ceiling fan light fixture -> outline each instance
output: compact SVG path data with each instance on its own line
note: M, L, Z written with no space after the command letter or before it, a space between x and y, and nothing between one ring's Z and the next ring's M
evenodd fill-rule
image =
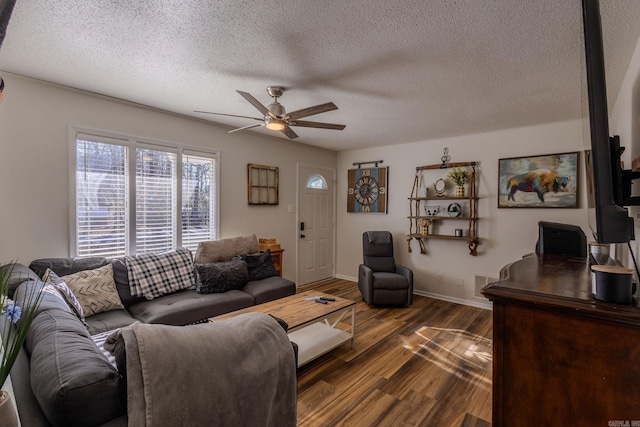
M265 125L267 129L277 131L281 131L285 129L285 124L281 121L272 119L267 121L266 125Z

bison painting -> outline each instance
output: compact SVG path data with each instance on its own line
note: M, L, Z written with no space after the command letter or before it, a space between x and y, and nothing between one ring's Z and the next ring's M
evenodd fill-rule
M542 203L544 201L544 195L552 190L555 194L559 191L564 191L569 183L569 178L565 176L560 176L555 172L548 169L538 169L527 173L516 175L509 179L507 185L509 192L507 200L515 201L514 195L517 191L528 192L535 192Z

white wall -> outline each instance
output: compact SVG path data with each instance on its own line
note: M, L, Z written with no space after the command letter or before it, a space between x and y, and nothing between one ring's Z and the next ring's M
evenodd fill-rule
M584 149L581 122L576 120L496 132L362 150L357 150L338 153L337 207L338 241L337 275L356 278L358 266L362 261L361 234L368 230L389 230L393 233L396 261L414 269L414 286L418 291L445 296L454 300L466 300L472 303L486 303L485 299L474 297L474 274L497 277L503 266L534 250L537 234L537 222L541 220L575 224L588 233L588 221L585 206L586 189L584 184L583 157L580 152L579 209L497 209L498 158L580 151ZM448 147L452 162L479 161L479 221L478 232L482 242L477 257L470 256L466 244L458 241L426 240L428 254L420 254L417 242L412 240L413 253L408 253L406 239L409 229L409 202L416 166L440 164L444 147ZM382 166L389 166L388 214L346 213L347 170L353 168L352 162L384 159ZM439 177L445 178L447 172L430 172L427 183L431 185ZM439 274L444 276L443 282L436 281Z
M68 202L68 126L72 125L195 146L210 147L220 150L221 170L220 205L220 238L256 233L259 237L276 238L284 249L284 276L295 279L296 213L288 213L287 205L296 203L296 166L298 162L335 169L336 153L277 138L256 135L246 132L227 134L228 129L205 122L147 109L28 79L3 72L6 87L4 100L0 108L0 264L12 260L27 264L33 259L43 257L65 257L69 255ZM280 204L276 206L247 206L247 162L280 167Z

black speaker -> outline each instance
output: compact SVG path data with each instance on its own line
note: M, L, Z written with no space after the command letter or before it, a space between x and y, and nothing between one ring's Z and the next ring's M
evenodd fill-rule
M573 256L587 258L587 243L585 234L580 227L575 225L541 221L538 223L539 231L538 240L536 244L536 253L552 254Z

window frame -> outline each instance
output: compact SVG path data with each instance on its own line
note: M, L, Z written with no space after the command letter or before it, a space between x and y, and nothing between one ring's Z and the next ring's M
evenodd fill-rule
M214 161L214 168L212 188L213 208L212 239L216 240L219 234L220 216L220 151L216 149L194 146L99 130L70 125L68 129L69 199L69 252L71 257L78 257L77 236L77 205L76 201L77 191L76 185L77 159L76 143L79 136L84 135L94 138L96 142L102 142L121 145L128 149L127 166L129 174L128 201L129 206L127 218L128 224L128 233L126 237L128 241L128 250L125 255L133 255L137 254L136 241L136 212L135 208L136 196L136 152L138 148L156 149L160 151L174 152L177 156L176 163L176 214L173 221L176 232L175 241L177 247L181 247L183 242L182 237L182 182L183 156L192 156L210 158Z

